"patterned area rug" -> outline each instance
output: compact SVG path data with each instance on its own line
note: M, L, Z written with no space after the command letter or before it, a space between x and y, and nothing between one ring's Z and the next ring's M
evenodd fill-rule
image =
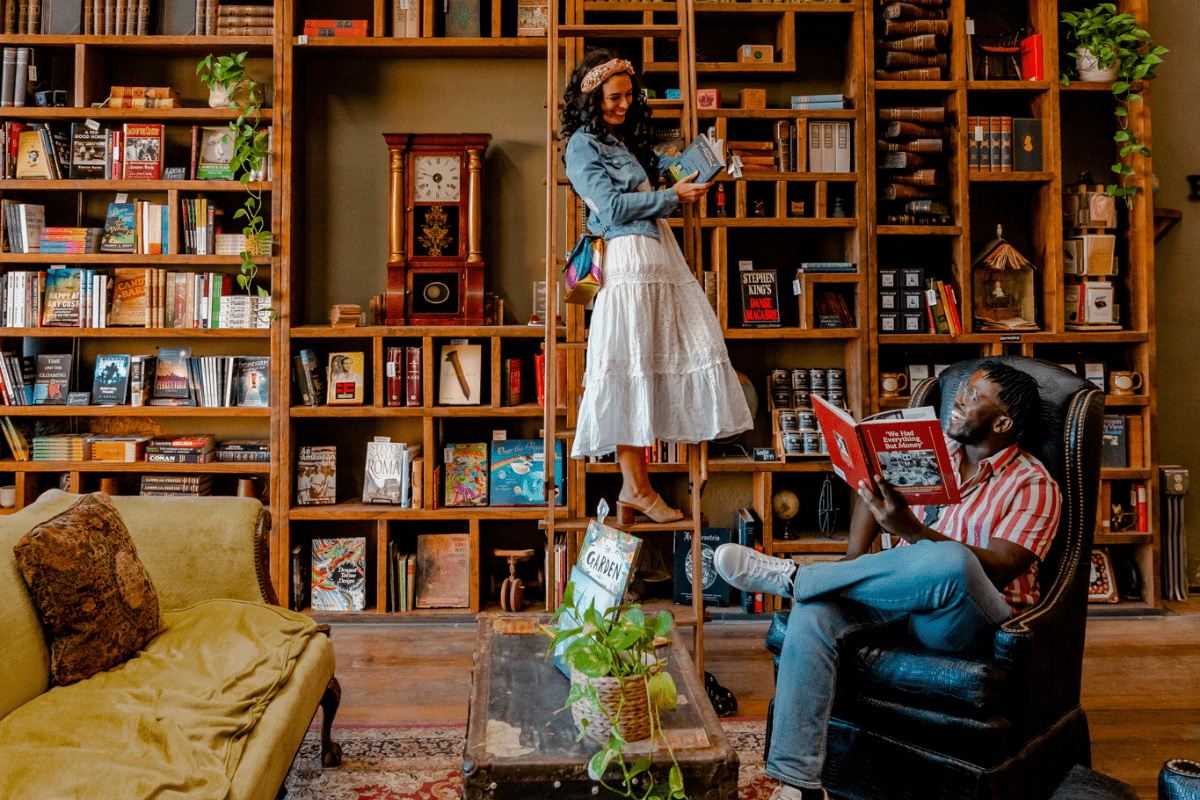
M466 725L358 726L334 725L334 738L342 747L344 759L340 768L323 770L319 762L319 729L314 727L306 737L286 782L288 800L458 800L462 785L460 772ZM765 719L732 718L720 721L739 755L739 800L768 800L776 782L763 775L762 749L765 732Z

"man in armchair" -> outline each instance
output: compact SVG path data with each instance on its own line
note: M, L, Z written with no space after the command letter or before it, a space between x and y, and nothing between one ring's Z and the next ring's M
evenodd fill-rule
M915 641L934 650L965 653L988 643L1004 620L1039 601L1037 570L1058 527L1063 494L1041 462L1017 446L1018 434L1038 421L1041 409L1037 383L1029 374L997 361L986 361L957 394L945 433L952 464L958 469L962 503L952 506L910 506L877 475L878 495L864 484L857 488L859 499L851 523L847 557L841 562L803 567L738 545L722 545L715 553L715 568L731 585L744 591L770 593L794 599L779 664L773 734L765 772L781 782L772 800L809 800L826 797L821 785L826 733L834 698L839 645L845 636L865 630L899 626ZM875 554L867 553L882 529L904 544Z

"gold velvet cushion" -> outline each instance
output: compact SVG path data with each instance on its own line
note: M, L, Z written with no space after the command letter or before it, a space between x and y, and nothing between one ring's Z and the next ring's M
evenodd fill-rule
M63 685L78 681L127 660L162 631L164 627L156 591L138 556L125 524L105 493L87 494L67 510L34 527L14 548L17 564L29 589L51 646L51 674L56 683Z

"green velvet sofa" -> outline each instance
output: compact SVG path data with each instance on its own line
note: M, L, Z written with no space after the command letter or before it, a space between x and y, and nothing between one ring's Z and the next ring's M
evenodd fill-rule
M81 798L217 798L233 800L271 800L282 794L283 782L318 707L322 709L322 762L327 768L340 764L341 752L329 735L340 695L328 630L304 616L278 607L265 570L270 517L257 500L229 497L198 498L112 497L157 592L166 629L128 661L67 686L52 685L48 645L12 548L36 525L69 508L79 496L53 490L19 512L0 518L0 623L6 635L0 651L0 797Z

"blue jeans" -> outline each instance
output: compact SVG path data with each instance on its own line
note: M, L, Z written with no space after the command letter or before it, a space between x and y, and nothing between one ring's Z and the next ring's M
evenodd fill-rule
M819 789L826 748L826 734L835 692L840 644L845 637L856 632L907 622L908 634L923 646L940 651L960 652L985 644L1012 613L1002 593L991 583L975 555L960 542L924 542L866 555L851 561L811 565L798 570L794 585L794 601L781 654L775 699L773 733L765 773L790 785Z

